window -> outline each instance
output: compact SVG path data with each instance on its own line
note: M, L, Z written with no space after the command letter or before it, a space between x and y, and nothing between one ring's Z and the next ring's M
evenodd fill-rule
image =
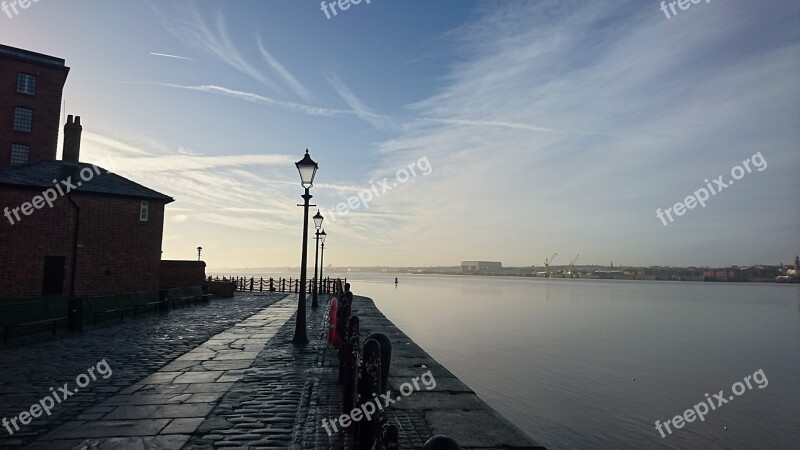
M34 75L23 73L19 73L18 78L17 89L17 93L20 93L30 95L35 95L36 83L36 76Z
M10 162L12 166L15 165L24 164L28 162L30 147L26 145L18 144L12 144L11 157Z
M18 107L15 108L14 123L13 131L27 132L31 132L32 128L33 114L33 110L28 108Z
M149 205L148 201L142 200L140 206L140 221L144 222L148 221L149 215Z

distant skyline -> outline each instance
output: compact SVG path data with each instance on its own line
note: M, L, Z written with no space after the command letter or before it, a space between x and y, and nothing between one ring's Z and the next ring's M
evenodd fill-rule
M509 266L539 266L557 251L556 267L581 254L578 265L675 266L717 266L790 263L800 248L800 5L790 0L708 2L665 16L659 1L380 1L364 2L329 18L318 2L271 1L38 2L10 16L0 11L0 43L63 58L71 69L64 92L65 114L81 115L83 127L82 161L112 160L117 173L175 198L167 208L162 258L196 260L199 245L209 268L299 267L302 225L301 188L294 164L307 149L320 166L312 193L327 217L325 266L454 266L467 259L500 261ZM732 180L731 170L760 153L766 165ZM716 186L702 206L688 199ZM669 207L672 220L658 218ZM313 266L313 239L308 253Z

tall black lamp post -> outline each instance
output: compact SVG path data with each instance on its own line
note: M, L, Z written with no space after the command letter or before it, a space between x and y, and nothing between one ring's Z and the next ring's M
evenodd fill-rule
M309 342L307 335L306 324L306 283L307 261L308 214L310 205L309 202L313 196L309 194L309 190L313 185L313 181L318 168L318 164L312 160L307 149L304 158L296 163L301 179L301 184L305 191L302 197L304 200L304 205L297 205L304 207L304 215L302 249L300 289L295 331L293 341L294 344L304 344Z
M315 259L315 264L314 281L312 293L312 308L318 308L318 287L319 283L318 272L319 250L320 230L324 217L321 215L319 209L317 213L313 218L316 230L315 237L316 242Z
M324 269L324 256L325 240L327 235L324 229L318 234L321 242L321 246L320 269L320 278L321 282L319 290L320 294L326 292L324 281L323 273Z

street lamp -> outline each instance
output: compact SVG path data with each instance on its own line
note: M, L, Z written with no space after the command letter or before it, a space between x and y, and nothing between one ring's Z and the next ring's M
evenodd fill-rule
M197 248L198 254L198 261L202 260L201 259L201 257L202 247L198 246Z
M319 235L321 242L321 246L322 250L320 260L320 281L324 280L323 276L324 264L324 256L325 240L327 235L323 228L323 230ZM324 284L320 284L320 293L325 292L324 288Z
M316 230L316 237L315 264L314 281L312 295L312 308L318 308L318 287L319 283L318 272L319 250L320 229L324 219L319 210L313 218Z
M301 180L301 186L306 190L303 196L304 204L297 206L304 206L304 212L303 236L302 245L301 270L300 288L298 307L294 337L292 342L295 344L304 344L309 342L306 329L306 293L307 249L308 224L309 202L313 196L309 194L309 190L313 185L313 181L318 168L318 164L312 160L306 150L305 156L299 161L296 164Z

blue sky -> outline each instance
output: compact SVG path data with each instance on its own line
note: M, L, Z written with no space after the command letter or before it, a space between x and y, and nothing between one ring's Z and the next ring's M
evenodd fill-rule
M112 157L116 172L176 198L166 209L164 259L191 259L200 244L210 268L298 266L302 217L299 180L294 164L307 148L320 166L313 192L315 203L328 211L384 181L391 189L337 213L324 226L329 236L325 265L456 265L464 259L500 260L507 265L539 265L555 251L563 264L580 252L582 263L641 265L721 265L790 262L800 248L800 3L787 0L701 2L667 20L657 1L422 1L374 0L354 5L327 20L317 1L113 2L40 0L11 18L0 12L0 43L65 58L71 70L65 90L66 113L81 115L84 126L82 160L92 162ZM665 226L655 215L703 187L760 151L767 164ZM422 160L427 168L398 183L396 172Z

